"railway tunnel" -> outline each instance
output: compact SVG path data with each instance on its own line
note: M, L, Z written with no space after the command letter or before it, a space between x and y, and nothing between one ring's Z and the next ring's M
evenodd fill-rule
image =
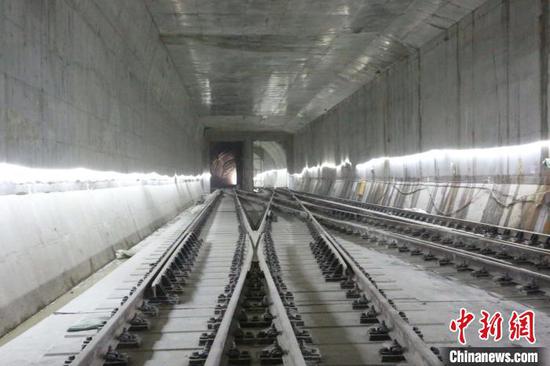
M531 366L550 363L550 291L550 150L549 87L550 17L548 0L32 0L0 0L0 351L0 365L128 366L271 365L486 365L504 362Z

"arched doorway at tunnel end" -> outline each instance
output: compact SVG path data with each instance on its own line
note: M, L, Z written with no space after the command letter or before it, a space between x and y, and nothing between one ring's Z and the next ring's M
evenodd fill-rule
M221 188L227 188L242 187L243 168L243 142L235 142L217 141L210 143L209 152L209 162L211 178L210 179L210 183L211 191Z

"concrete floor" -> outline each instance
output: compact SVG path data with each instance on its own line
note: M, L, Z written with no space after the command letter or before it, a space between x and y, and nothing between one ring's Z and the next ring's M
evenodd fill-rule
M107 276L126 260L115 259L93 274L69 291L61 296L50 304L12 330L2 337L0 339L0 347L1 347L22 334L51 315L57 312L67 304L81 295L105 277Z

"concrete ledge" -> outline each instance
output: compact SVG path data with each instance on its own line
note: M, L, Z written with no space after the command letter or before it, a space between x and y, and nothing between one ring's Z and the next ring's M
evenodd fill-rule
M179 187L175 185L127 187L89 191L68 192L22 196L0 197L0 214L6 226L0 231L0 247L6 256L0 265L0 293L5 294L0 300L0 336L12 329L113 259L117 249L126 249L134 245L163 225L191 204L201 193L200 182L188 182L189 187Z
M135 275L142 272L142 268L158 258L165 249L169 246L192 219L196 213L193 209L188 209L140 242L138 252L79 295L23 333L0 347L0 358L3 363L11 365L57 365L62 364L67 354L74 352L79 349L85 336L90 335L88 331L72 333L68 338L66 329L83 319L89 317L91 313L98 315L109 315L112 309L119 306L122 297L128 294L128 289L121 289L121 284L128 284L135 283L140 277Z

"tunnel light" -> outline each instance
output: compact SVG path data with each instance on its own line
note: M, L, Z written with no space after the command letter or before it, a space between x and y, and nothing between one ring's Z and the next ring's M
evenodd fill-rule
M333 163L324 162L320 165L312 168L313 169L322 169L326 168L333 169L340 169L345 166L347 165L351 165L351 163L349 159L347 157L344 161L337 165Z
M338 164L337 164L330 162L324 162L319 165L318 165L311 167L308 166L304 167L300 173L296 173L292 174L292 176L299 177L303 176L306 173L310 173L319 171L326 168L339 170L344 167L347 166L351 166L351 162L348 157L345 160Z
M35 183L60 183L112 181L121 182L152 181L173 181L174 179L183 180L190 180L207 179L210 173L204 173L200 175L173 175L175 176L162 175L155 172L147 173L123 173L112 171L102 171L83 168L61 169L55 169L35 168L5 163L0 163L0 183L24 184Z
M270 175L275 175L273 174L282 175L284 174L289 175L296 177L302 177L306 173L310 173L317 172L321 170L326 168L339 170L345 166L351 166L351 161L347 158L338 165L330 162L323 162L322 164L311 167L308 166L304 167L300 173L289 174L287 169L283 168L284 169L274 169L265 171L255 175L254 180L261 180Z
M287 169L283 168L281 169L275 169L269 170L256 174L254 178L255 180L258 179L263 179L267 176L277 174L288 174Z
M541 148L550 148L550 140L546 140L536 142L518 145L484 148L462 149L436 149L414 154L399 156L373 158L366 162L355 165L357 171L364 171L369 169L373 169L386 163L390 165L403 165L426 162L437 160L447 162L451 168L455 167L458 163L469 160L484 161L490 164L499 159L521 159L528 156L537 160L540 156ZM300 173L289 174L294 177L301 178L304 174L318 172L324 168L334 169L338 169L351 164L350 160L346 158L344 161L337 165L333 163L325 162L319 165L313 167L305 166ZM540 164L546 168L550 168L550 158L544 157ZM255 177L262 178L269 174L277 173L277 170L271 170L259 174Z
M483 148L461 149L436 149L414 154L401 156L375 158L363 163L355 165L357 170L371 169L384 163L395 164L405 164L425 161L442 160L448 160L451 165L455 162L468 161L466 160L489 161L505 158L520 158L528 155L539 154L542 147L550 147L550 140L545 140L526 144L518 145Z
M254 176L254 186L264 186L264 181L268 180L276 186L288 186L288 178L289 174L286 168L276 169L269 170L259 173Z
M237 173L236 169L233 169L230 173L229 178L231 186L232 185L236 185L237 183Z

